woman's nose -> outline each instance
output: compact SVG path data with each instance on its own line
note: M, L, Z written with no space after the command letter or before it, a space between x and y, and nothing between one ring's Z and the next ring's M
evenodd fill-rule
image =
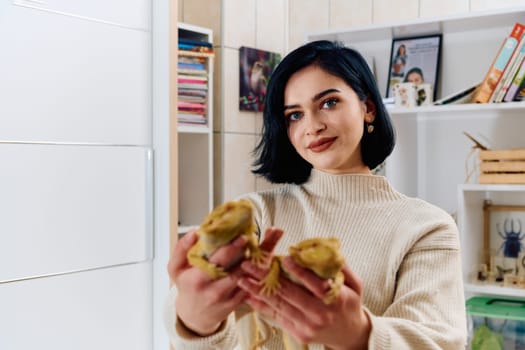
M322 131L326 129L326 125L323 121L321 117L318 115L312 114L308 114L306 117L307 122L306 129L306 134L309 135L315 135Z

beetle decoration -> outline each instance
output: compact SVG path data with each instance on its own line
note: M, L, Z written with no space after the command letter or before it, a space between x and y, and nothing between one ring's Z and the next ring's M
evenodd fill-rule
M519 254L525 248L521 242L525 237L525 233L521 234L522 226L521 221L517 219L516 220L519 226L515 232L515 223L514 219L504 219L503 229L504 227L503 234L500 228L500 223L496 223L498 233L504 240L499 249L500 252L503 248L503 253L505 257L512 258L517 258Z

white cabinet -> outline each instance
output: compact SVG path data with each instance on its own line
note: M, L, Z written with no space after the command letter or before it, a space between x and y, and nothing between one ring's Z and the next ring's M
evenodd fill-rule
M200 49L201 52L179 49L178 54L179 59L178 74L178 88L179 120L178 124L179 194L179 233L186 232L188 226L197 226L213 207L213 58L213 48L204 48ZM178 33L179 41L186 39L204 44L212 45L213 34L211 29L183 23L178 23ZM189 115L181 110L188 105L187 110L193 110L199 119L187 122L182 122L182 118ZM189 88L184 96L184 87ZM197 67L192 70L192 65ZM186 66L180 66L184 62Z
M151 31L149 27L150 5L144 1L128 2L120 1L119 6L101 1L57 1L16 1L17 5L0 6L0 44L2 50L0 60L0 140L30 142L91 143L115 145L151 145ZM42 11L33 7L47 9Z
M385 174L397 189L406 194L420 197L441 207L453 215L457 212L464 257L463 269L468 293L496 294L525 297L525 289L492 287L469 284L472 265L477 265L483 236L483 199L490 199L499 204L525 205L525 185L489 185L465 184L467 161L474 145L462 132L465 131L478 138L490 141L492 149L525 148L525 102L496 104L472 104L389 109L397 134L396 148L386 162ZM377 82L384 97L386 89L392 38L442 33L442 48L437 93L438 99L480 82L485 75L503 39L507 36L515 22L523 22L525 18L525 7L510 9L433 19L422 19L385 25L373 25L342 30L312 33L307 36L308 41L324 39L341 41L359 51L370 61L374 63Z
M152 41L162 31L152 31L152 2L147 0L125 1L108 1L54 0L48 1L0 0L0 165L0 331L0 349L138 349L151 349L157 342L156 321L153 294L153 281L153 268L161 264L165 275L165 262L152 252L160 240L153 237L159 216L154 214L154 190L160 186L153 182L154 168L160 163L157 150L152 148L153 107L152 102Z

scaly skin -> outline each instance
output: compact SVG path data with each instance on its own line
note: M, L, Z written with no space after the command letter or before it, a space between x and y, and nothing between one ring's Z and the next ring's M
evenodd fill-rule
M259 249L257 236L255 235L256 225L253 216L253 208L250 202L244 198L238 201L230 201L216 207L203 221L197 231L199 239L195 244L188 252L187 257L189 264L207 273L211 278L216 279L227 275L226 269L209 262L208 259L217 249L229 243L239 236L244 235L247 241L246 257L248 257L255 263L260 264L268 254Z
M327 304L331 304L337 297L344 282L344 276L341 270L344 263L344 259L340 252L340 242L335 238L315 238L302 241L294 246L289 247L289 254L295 263L312 271L320 277L331 281L331 289L323 300ZM263 287L260 292L267 295L273 295L280 287L279 280L280 272L283 271L288 278L292 277L283 270L281 262L283 256L276 256L272 261L269 272L262 281Z

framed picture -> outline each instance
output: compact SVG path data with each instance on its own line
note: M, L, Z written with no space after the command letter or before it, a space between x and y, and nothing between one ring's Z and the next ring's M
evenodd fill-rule
M439 34L433 35L404 38L396 38L392 42L390 58L389 75L387 82L386 98L394 96L393 89L396 84L401 83L412 82L416 84L426 83L432 85L433 97L434 101L436 97L442 36Z
M489 201L485 201L483 209L484 211L484 250L500 260L515 260L519 258L524 261L517 261L518 264L525 263L525 247L524 243L525 235L525 205L521 206L515 205L497 205L493 204Z
M240 65L240 84L239 109L249 111L262 111L266 94L266 89L269 78L274 69L280 61L281 57L279 54L248 47L240 47L239 53Z

